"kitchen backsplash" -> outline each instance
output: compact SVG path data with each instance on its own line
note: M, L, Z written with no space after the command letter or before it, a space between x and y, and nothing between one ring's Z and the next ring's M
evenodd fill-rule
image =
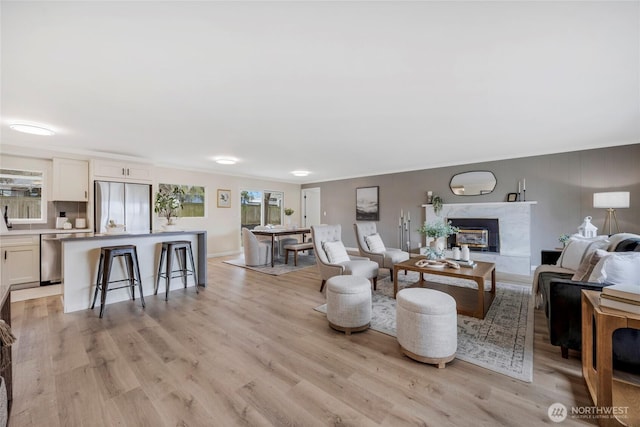
M51 229L56 228L56 218L60 216L60 212L64 212L74 228L75 228L75 218L87 218L87 202L74 202L56 201L56 202L47 202L47 222L42 224L13 224L12 230L28 230Z

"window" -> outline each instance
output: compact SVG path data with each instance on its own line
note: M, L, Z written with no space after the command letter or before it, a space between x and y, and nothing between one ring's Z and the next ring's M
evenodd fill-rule
M283 205L284 193L279 191L259 190L243 190L240 195L241 209L241 226L252 229L260 225L281 225L283 222Z
M43 196L43 189L44 173L41 171L31 171L12 169L0 169L0 204L3 214L6 208L8 217L10 222L21 223L33 223L46 221L46 200Z
M264 195L264 219L263 224L281 225L283 217L283 199L284 195L282 192L268 191L265 190Z

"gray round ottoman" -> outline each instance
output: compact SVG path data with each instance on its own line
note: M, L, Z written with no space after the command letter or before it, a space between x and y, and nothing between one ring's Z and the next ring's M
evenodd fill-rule
M453 297L445 293L436 290L419 288L408 288L397 292L397 338L403 353L410 358L425 363L435 364L440 368L444 368L446 363L454 359L457 348L457 320L456 303Z
M368 279L364 277L349 275L333 276L327 280L327 289L326 293L327 307L327 318L330 326L334 329L345 332L348 336L352 332L366 330L370 326L372 308L371 289L371 285Z

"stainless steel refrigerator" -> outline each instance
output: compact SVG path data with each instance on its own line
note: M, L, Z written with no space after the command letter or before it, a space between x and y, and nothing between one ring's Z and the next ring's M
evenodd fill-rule
M101 181L94 181L94 216L95 214L94 229L96 233L106 233L108 224L111 220L118 224L124 224L126 232L147 232L151 231L152 212L151 207L151 185L143 184Z

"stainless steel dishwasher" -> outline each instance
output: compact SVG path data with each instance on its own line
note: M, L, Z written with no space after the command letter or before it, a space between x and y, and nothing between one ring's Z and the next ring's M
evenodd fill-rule
M61 242L59 239L57 234L42 234L40 247L41 255L40 278L40 285L49 285L61 283L61 265L62 251Z

